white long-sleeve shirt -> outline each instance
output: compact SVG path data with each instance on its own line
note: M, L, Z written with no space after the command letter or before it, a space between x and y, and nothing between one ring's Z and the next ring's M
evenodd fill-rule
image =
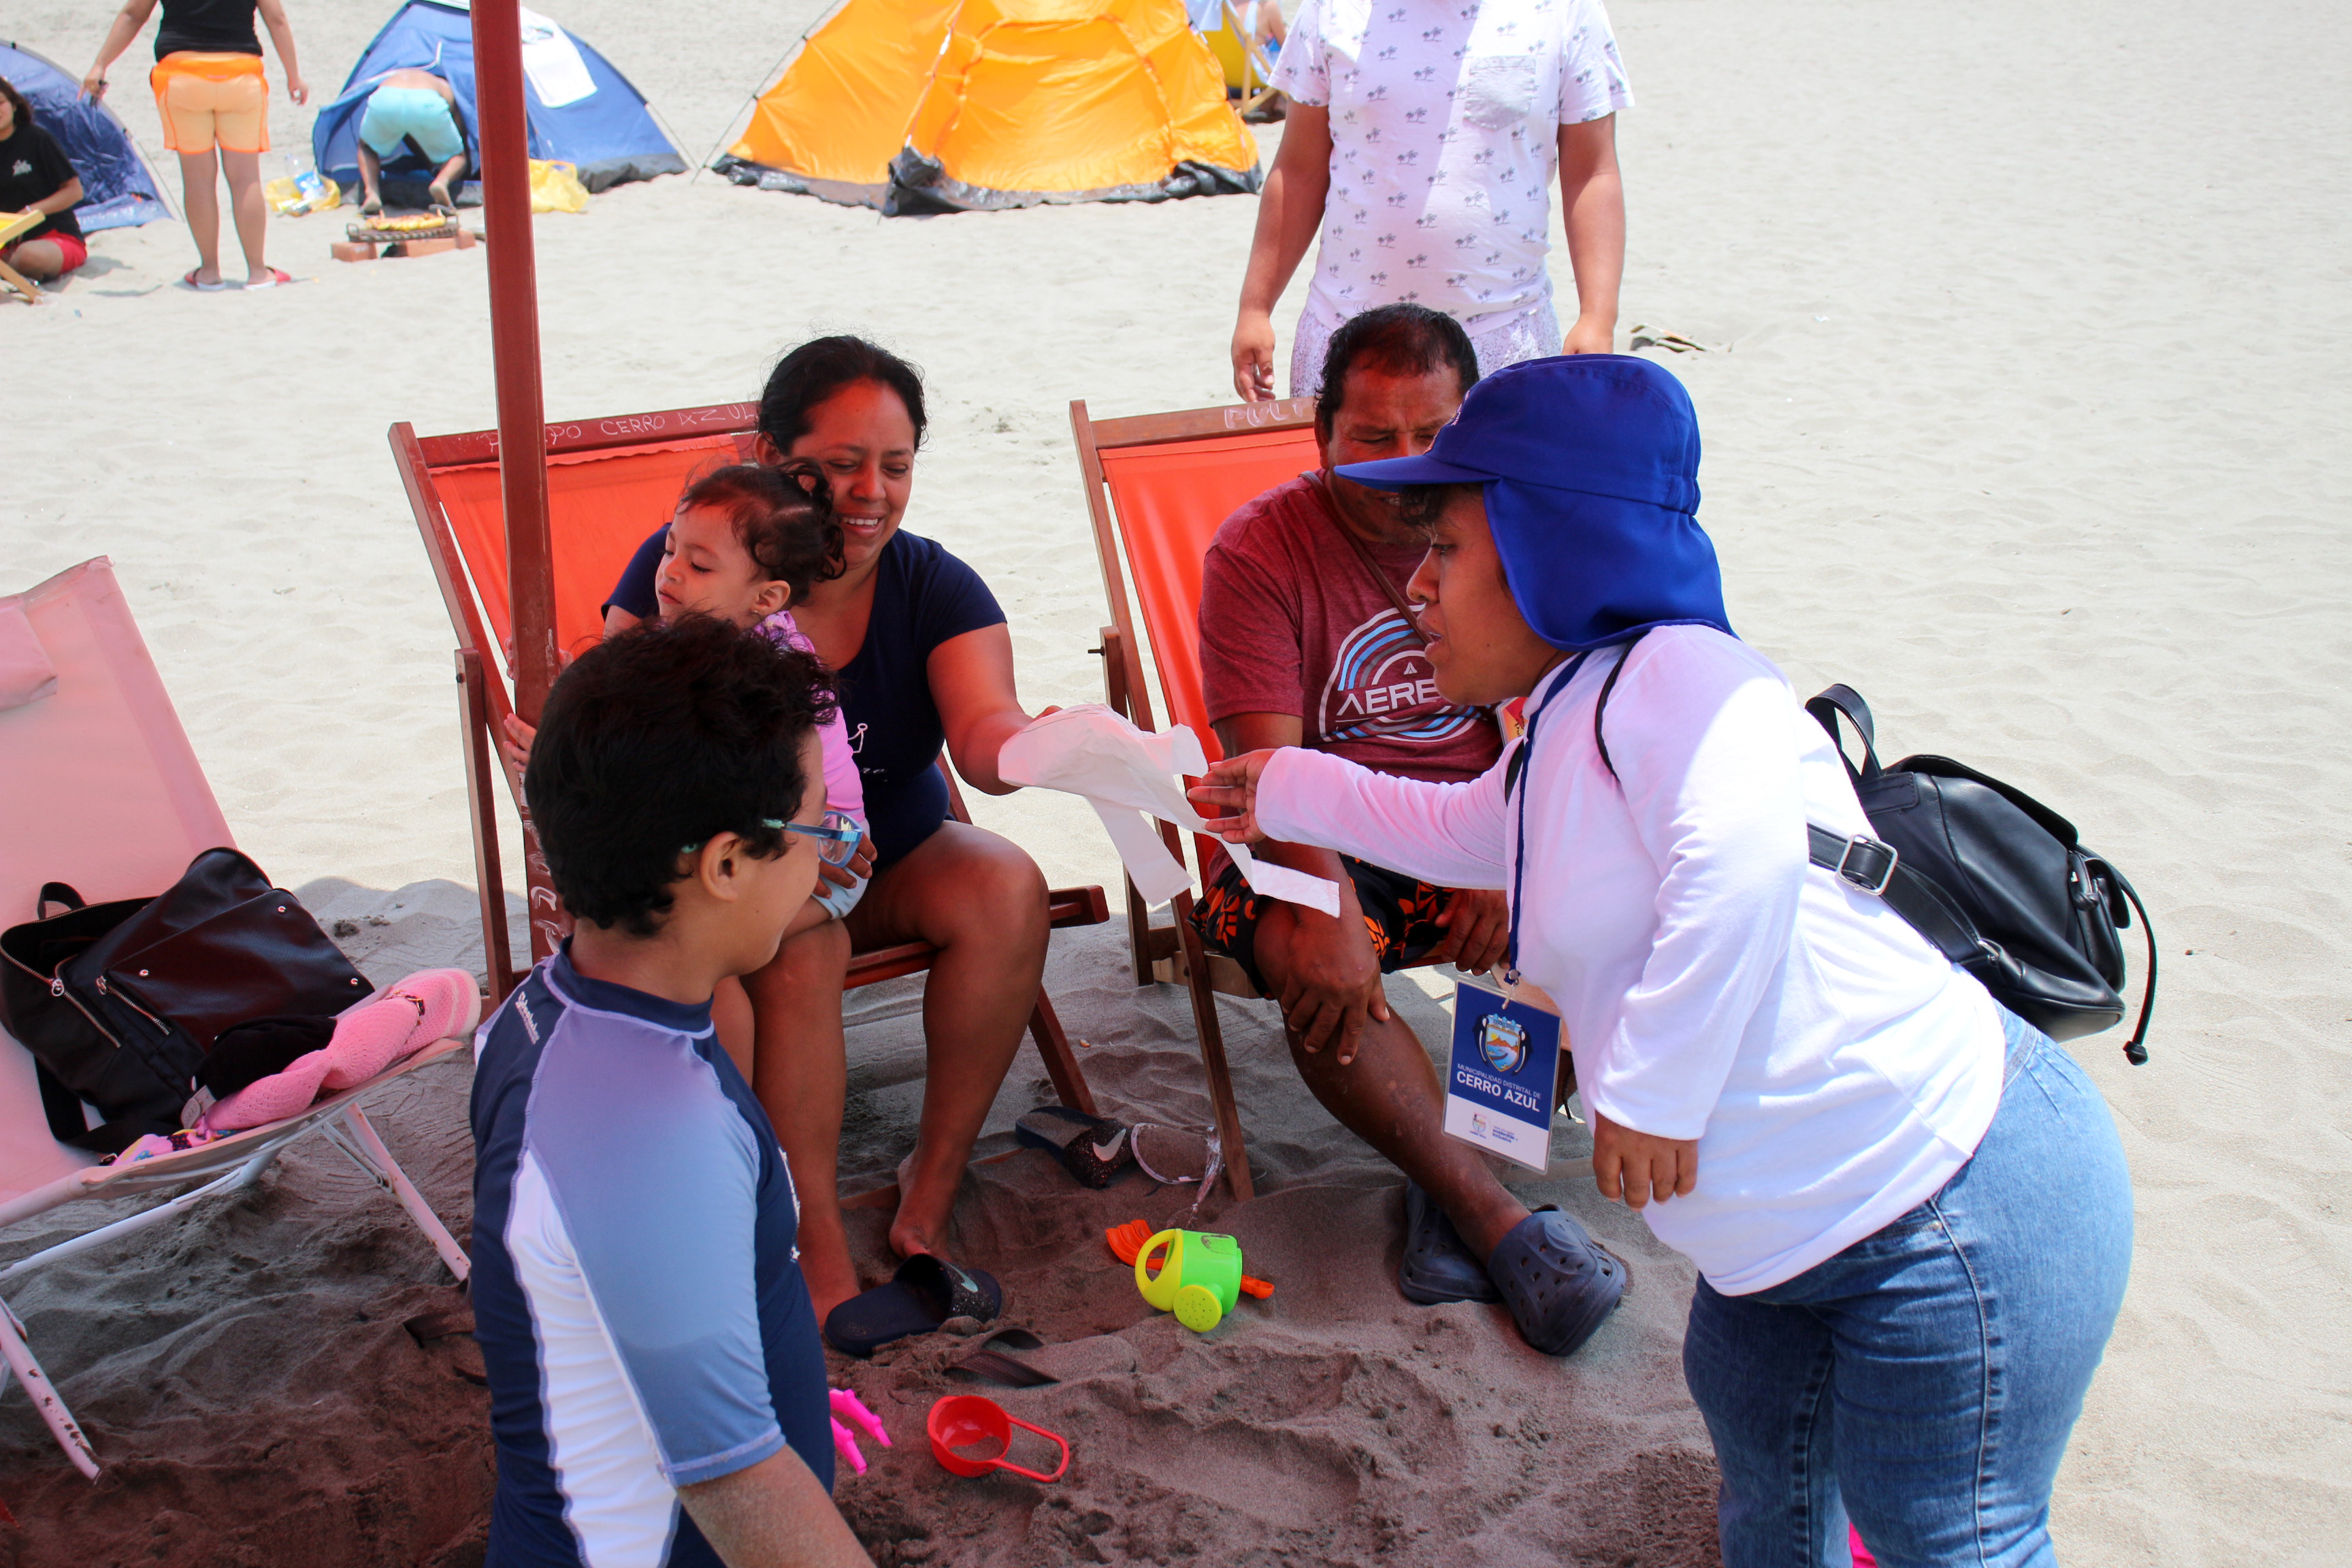
M1699 1144L1695 1192L1644 1210L1653 1229L1726 1294L1752 1293L1797 1276L1932 1196L1972 1154L1998 1107L2004 1059L1998 1006L1880 900L1808 864L1807 820L1849 835L1870 831L1840 758L1769 659L1706 626L1654 629L1627 656L1602 720L1614 780L1594 745L1593 708L1615 650L1551 673L1529 698L1534 748L1523 777L1525 843L1517 907L1519 969L1560 1005L1585 1106L1625 1128ZM1257 786L1256 820L1271 838L1329 847L1443 886L1509 889L1522 803L1504 791L1510 753L1475 782L1442 785L1375 773L1326 754L1286 749L1270 762Z

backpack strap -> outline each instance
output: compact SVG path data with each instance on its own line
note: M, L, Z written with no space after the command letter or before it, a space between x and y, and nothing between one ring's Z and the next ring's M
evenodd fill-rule
M1613 780L1618 780L1622 790L1622 783L1610 754L1603 734L1601 721L1608 701L1634 647L1647 632L1643 632L1625 642L1618 660L1612 668L1604 681L1597 700L1593 719L1594 741L1601 758Z
M1842 683L1831 686L1805 703L1806 711L1825 728L1856 786L1877 779L1882 768L1874 754L1874 726L1867 702L1852 688ZM1858 771L1846 758L1837 720L1841 714L1853 726L1864 744L1864 763Z
M1931 880L1903 861L1894 847L1867 835L1851 837L1808 823L1809 863L1828 869L1858 889L1882 899L1948 961L1971 971L1992 961L1998 952L1983 940L1968 916Z
M2111 877L2137 913L2147 947L2147 970L2140 1016L2134 1033L2123 1048L2128 1062L2133 1066L2144 1065L2148 1057L2144 1042L2148 1030L2158 977L2158 951L2151 923L2138 895L2123 874L2110 863L2101 858L2099 865L2105 874Z

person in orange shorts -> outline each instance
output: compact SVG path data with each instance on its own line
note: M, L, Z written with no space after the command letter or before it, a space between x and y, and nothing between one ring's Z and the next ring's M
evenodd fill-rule
M226 176L234 222L247 267L246 289L268 288L292 279L267 264L263 254L268 210L260 172L260 154L268 151L268 83L255 23L256 13L268 26L295 105L306 104L309 98L282 0L160 0L163 17L155 40L157 62L151 74L168 146L180 155L184 211L201 258L182 282L203 292L237 288L223 276L219 263L218 177ZM92 100L104 96L107 68L127 49L157 8L158 0L125 0L82 87Z

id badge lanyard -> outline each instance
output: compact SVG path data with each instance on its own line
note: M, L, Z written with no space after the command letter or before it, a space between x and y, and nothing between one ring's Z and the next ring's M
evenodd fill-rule
M1506 770L1506 798L1517 791L1517 832L1514 839L1506 964L1502 977L1507 991L1515 994L1534 991L1525 982L1518 963L1526 833L1527 774L1541 714L1572 681L1591 651L1581 651L1545 693L1543 700L1529 710L1520 743ZM1546 1011L1558 1011L1544 998Z

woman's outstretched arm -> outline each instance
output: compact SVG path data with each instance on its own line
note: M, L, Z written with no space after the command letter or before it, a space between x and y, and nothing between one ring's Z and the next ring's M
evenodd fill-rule
M1191 796L1205 816L1222 816L1211 826L1230 841L1248 843L1265 838L1336 849L1443 887L1497 889L1505 885L1502 761L1478 779L1461 784L1437 784L1376 773L1335 756L1297 748L1252 752L1216 763Z
M1001 623L970 631L940 644L929 657L928 672L932 695L940 715L950 753L958 773L975 788L991 795L1008 795L1019 786L1005 783L997 770L998 755L1004 742L1033 721L1017 698L1010 627Z

